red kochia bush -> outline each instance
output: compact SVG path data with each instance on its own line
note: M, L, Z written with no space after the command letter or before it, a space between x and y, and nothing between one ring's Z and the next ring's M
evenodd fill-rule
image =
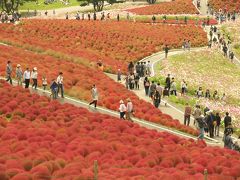
M236 11L234 12L239 12L240 6L240 0L226 0L228 1L224 0L209 0L209 3L211 7L214 7L212 8L216 11L219 11L221 9L223 11L232 12Z
M157 123L183 131L195 135L199 134L197 131L189 127L183 126L178 120L173 120L171 116L164 114L158 109L151 104L139 99L134 93L129 91L123 86L115 82L103 73L83 65L70 62L68 60L60 59L64 62L59 64L59 60L50 56L49 56L47 64L44 60L45 55L40 55L27 51L23 51L19 48L0 46L1 54L2 54L12 61L13 65L21 64L23 69L26 67L35 66L39 68L39 75L45 74L48 80L55 79L60 69L64 74L65 79L64 82L67 83L72 80L72 73L69 73L66 67L73 66L75 73L78 77L79 84L74 86L64 87L67 94L86 101L90 101L90 92L91 84L96 84L101 98L100 102L102 106L109 108L114 111L118 111L119 101L121 99L131 98L135 109L135 116L138 118ZM68 105L69 109L64 113L67 115L62 118L62 111L56 112L60 105L55 104L50 107L48 105L49 100L45 97L40 97L37 95L27 95L23 93L28 90L23 90L19 87L17 87L17 91L13 91L9 86L5 86L7 89L7 96L5 93L1 93L1 98L4 103L0 102L0 114L5 114L7 118L18 121L20 117L24 117L27 115L28 120L35 121L37 119L46 121L46 119L50 120L50 115L52 120L69 122L71 119L75 118L79 115L72 111L70 105ZM5 59L0 56L0 74L5 71ZM17 107L29 107L28 109L21 109ZM86 77L88 77L89 83L86 83ZM14 98L14 100L9 100L9 96ZM95 116L92 121L98 121ZM110 87L111 87L109 92L109 88L106 91L106 87ZM17 92L21 92L21 94L16 95ZM82 94L86 94L88 96L83 96ZM41 103L35 104L36 101ZM19 54L16 58L15 54ZM54 64L55 68L51 68ZM31 97L31 101L27 99ZM7 102L11 102L9 106ZM52 69L52 71L48 70ZM113 97L115 98L108 98Z
M145 15L160 14L197 14L199 13L193 4L192 0L173 0L175 1L166 2L162 2L157 4L141 7L130 9L127 11L141 15Z
M18 88L10 88L4 83L0 82L0 98L4 91L25 95L28 106L24 107L15 107L20 111L24 110L26 113L25 117L18 116L19 120L10 121L5 127L0 127L0 179L3 180L11 178L16 180L51 179L93 179L93 163L97 159L99 170L99 179L136 179L140 178L151 179L174 179L178 180L187 179L202 179L204 169L207 168L209 175L209 179L235 179L240 177L239 170L240 156L238 152L216 147L209 147L202 141L196 142L191 139L185 139L163 132L158 132L141 127L134 123L122 121L116 118L96 113L94 114L83 109L66 104L61 104L56 101L47 102L50 100L43 98L39 98L39 101L33 100L36 96L32 96L26 91L19 91ZM42 106L40 105L45 103L44 112L52 114L62 114L58 117L46 116L45 120L38 117L42 114L36 115L35 120L28 119L32 112L28 109L38 108ZM16 96L11 96L7 98L11 101L18 101ZM4 116L0 120L5 121ZM68 121L63 120L68 117ZM7 89L3 89L6 85Z
M157 24L153 26L149 23L134 23L126 21L117 22L113 21L79 21L71 20L67 21L54 19L54 20L33 20L26 20L21 25L15 26L2 24L3 28L0 29L0 35L1 39L13 42L15 44L19 44L23 46L29 46L33 49L40 49L38 47L49 51L49 49L56 51L56 54L62 53L79 57L77 63L86 64L95 63L101 59L106 70L113 72L117 72L117 69L120 68L122 72L126 72L128 62L133 61L137 61L158 51L162 51L163 45L167 43L172 48L180 48L184 39L187 39L191 41L191 46L202 46L207 45L207 37L203 29L194 25L185 26L175 25L174 26L162 25ZM162 10L166 10L166 4L168 4L169 10L174 9L179 11L197 13L195 8L192 3L192 0L175 0L174 2L161 4L152 5L144 8L145 9L157 7L157 12L160 5ZM81 85L79 78L76 74L77 69L74 65L73 65L63 67L73 78L69 81L65 82L65 86L77 86ZM51 63L51 57L47 56L43 56L42 61L47 62L43 64L47 66ZM64 64L61 65L59 62L52 65L50 69L56 69L59 64L62 68ZM179 9L177 7L182 5L186 6ZM84 82L91 87L89 81ZM91 74L86 74L88 78ZM49 74L54 74L53 72L49 72Z

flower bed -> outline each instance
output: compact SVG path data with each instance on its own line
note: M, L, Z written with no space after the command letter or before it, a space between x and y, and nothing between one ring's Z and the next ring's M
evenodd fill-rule
M92 67L88 67L80 64L70 62L64 59L57 59L50 56L44 55L40 55L27 51L13 47L8 47L0 45L1 56L0 59L0 73L3 77L5 74L5 68L7 59L11 59L13 65L13 69L15 69L17 64L21 64L24 71L26 67L32 68L37 66L38 70L39 76L38 78L41 85L41 77L45 74L49 82L53 79L55 79L60 71L63 72L64 78L64 87L65 91L68 95L79 99L84 100L89 102L91 100L91 96L90 91L93 84L97 84L96 85L99 91L99 105L118 112L119 102L121 99L125 100L130 97L134 105L135 112L135 116L142 119L177 129L181 131L195 135L198 133L193 129L180 124L179 120L174 120L171 116L164 114L158 109L151 104L139 99L133 92L129 91L122 85L113 81L113 80L100 71L97 70Z
M195 6L193 5L192 0L174 0L176 1L168 2L164 2L157 4L147 6L143 7L136 8L130 9L127 11L141 15L145 15L162 14L199 14L199 13Z
M157 20L154 22L164 24L164 23L167 24L184 25L186 25L185 20L184 22L183 18L177 21L176 20L174 16L174 18L172 17L168 17L170 18L165 21L162 17L157 17ZM203 19L200 19L200 20L196 18L197 19L193 19L187 20L187 25L198 25L200 27L204 22L206 25L207 21L207 18ZM152 18L148 17L149 18L139 18L139 20L138 21L146 23L152 23ZM209 25L217 25L218 21L214 19L210 19L209 21Z
M85 109L75 107L69 104L63 105L56 101L51 101L47 98L35 94L31 94L26 90L19 87L14 88L3 82L0 82L0 151L1 155L0 162L0 176L2 180L8 179L17 180L44 179L93 179L93 164L94 160L98 160L98 179L105 179L203 179L203 170L207 168L210 180L218 180L220 179L231 180L237 179L240 175L239 162L240 164L240 154L237 152L216 147L207 147L205 143L201 141L197 142L180 138L167 133L161 133L143 128L136 124L129 122L119 120L109 116L95 113L91 113Z
M199 103L203 106L208 106L213 110L217 110L224 115L226 111L230 112L230 113L233 118L233 123L234 127L240 129L240 105L239 100L240 91L239 93L240 84L239 80L240 76L240 68L234 64L229 61L229 59L223 57L220 53L203 50L205 51L185 53L179 55L171 56L168 61L163 61L161 64L162 69L160 70L160 74L165 76L170 73L171 75L175 77L178 82L181 82L184 78L188 85L189 93L193 93L201 86L205 92L209 88L212 97L214 91L217 90L220 97L221 98L224 92L226 95L226 100L216 102L212 100L210 101L202 100L201 99Z
M224 0L209 0L209 2L210 6L214 8L215 11L219 11L220 9L225 10L228 12L234 12L232 11L238 12L240 8L240 0L226 0L228 1Z
M184 39L190 39L192 47L199 46L205 46L207 43L207 36L203 29L195 26L157 25L154 26L150 24L141 23L100 21L52 20L27 20L19 25L1 25L0 30L0 41L11 41L14 45L27 46L36 51L38 51L40 47L45 50L53 49L56 53L58 52L70 54L84 59L80 61L93 62L97 62L98 60L102 60L106 70L115 73L119 67L124 72L126 72L127 66L130 61L137 61L155 52L162 51L165 44L168 44L172 48L176 48L181 47Z

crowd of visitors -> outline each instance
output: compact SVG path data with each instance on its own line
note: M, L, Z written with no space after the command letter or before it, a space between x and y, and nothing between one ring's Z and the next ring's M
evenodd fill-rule
M240 146L239 141L234 141L232 137L233 132L234 132L232 124L232 119L228 112L226 112L224 117L221 117L220 113L211 110L207 107L205 107L202 112L200 105L196 105L195 109L193 111L192 108L187 103L185 108L184 117L184 125L185 125L189 126L190 124L191 114L194 118L194 120L193 124L198 128L200 133L198 137L199 139L203 139L206 132L210 138L219 137L220 135L220 127L223 123L224 128L224 132L223 137L224 147L235 150L240 151Z
M8 22L13 23L15 23L13 22L19 21L20 16L22 16L17 12L12 13L14 14L10 14L10 15L5 12L4 12L0 14L0 19L1 23L10 23Z
M208 44L208 48L216 47L222 51L223 55L231 60L232 63L233 61L235 56L234 53L231 48L232 44L231 40L229 36L226 37L225 34L221 34L221 31L215 26L211 26L210 28L209 35L210 39Z
M149 80L149 76L151 75L151 71L148 71L148 69L151 70L151 66L150 62L146 63L147 62L138 62L134 65L131 61L128 66L128 74L125 79L126 84L126 88L139 90L139 80L142 80L145 91L146 96L149 96L152 100L154 107L158 108L161 102L161 99L166 97L170 95L177 95L177 86L175 80L175 78L168 74L165 80L165 86L163 87L158 83ZM220 127L223 123L225 128L224 135L224 143L226 147L230 147L229 142L229 138L232 134L233 130L231 122L231 118L228 111L225 116L223 121L220 112L215 112L206 107L202 110L199 104L194 109L188 104L186 104L184 115L184 125L189 126L191 121L191 115L194 119L193 123L200 131L199 139L203 139L206 132L210 138L219 137L220 135ZM221 100L225 101L227 99L224 92L221 98L218 94L218 91L214 91L212 95L210 91L208 88L204 92L201 86L196 92L196 98L205 98L217 100ZM181 83L181 96L184 96L187 91L188 86L184 78ZM121 113L120 117L123 118L123 112L126 112L124 103L121 100L119 109ZM232 148L236 149L238 147L236 143L232 143ZM135 77L139 74L141 75L136 79ZM134 81L137 80L137 83ZM231 129L231 131L228 130Z
M38 72L37 67L33 67L31 71L30 70L28 67L23 71L20 64L17 64L15 73L15 77L18 86L22 86L24 82L24 84L25 88L29 88L30 83L32 80L32 88L36 90L37 90L38 84ZM64 73L60 72L57 78L52 80L49 86L52 94L51 95L52 98L55 99L57 98L59 93L61 93L61 97L64 98L63 76L63 74ZM6 81L10 83L11 84L13 84L12 79L14 73L13 70L11 61L8 61L6 67ZM42 78L42 84L43 90L46 90L48 84L47 79L45 75L43 75Z
M239 10L235 10L232 12L228 11L227 7L226 7L223 9L219 9L219 10L215 12L213 9L214 8L211 8L209 3L208 2L207 7L208 7L207 14L209 14L213 16L215 16L215 18L220 22L218 23L222 23L226 21L235 21L237 16L240 11Z

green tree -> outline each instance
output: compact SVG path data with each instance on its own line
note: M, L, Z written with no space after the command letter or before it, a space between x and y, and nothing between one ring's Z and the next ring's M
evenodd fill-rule
M104 0L92 0L93 5L94 9L94 10L98 12L103 10L104 2Z
M150 4L153 4L157 1L155 0L148 0L146 1Z
M8 14L12 14L13 12L18 10L18 5L19 7L20 1L18 0L0 0L0 3L2 11L4 11Z

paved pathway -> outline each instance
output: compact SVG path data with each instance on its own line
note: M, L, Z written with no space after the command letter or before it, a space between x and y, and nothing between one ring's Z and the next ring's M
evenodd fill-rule
M87 105L90 103L85 101L70 97L65 95L65 97L64 99L60 98L56 99L61 103L67 103L72 104L78 107L81 107L89 109L89 111L93 112L94 113L100 113L105 114L116 117L119 117L119 112L107 109L103 107L97 107L97 109L94 108L94 107ZM172 129L168 127L163 126L159 124L157 124L141 119L136 118L132 118L132 120L140 125L149 129L154 129L158 131L165 131L178 136L185 138L190 138L196 140L197 140L197 138L191 135L175 130ZM40 95L47 96L49 97L51 93L51 92L47 90L45 92L43 89L39 88L36 90L29 88L31 93L36 93ZM206 139L206 142L208 145L221 146L223 145L217 141L210 139ZM13 80L13 85L15 86L17 85L16 81ZM0 79L5 79L2 77L0 77Z
M175 119L178 119L182 125L183 123L184 125L184 118L183 120L184 110L174 105L166 100L162 100L160 107L159 107L162 112L171 116ZM150 62L152 65L152 72L151 76L154 76L156 71L156 64L165 58L165 54L162 52L161 52L145 58L142 60L140 61L150 61ZM140 98L148 102L152 103L152 101L149 97L145 95L145 93L143 85L143 78L141 78L140 83L140 90L130 90L133 92ZM182 53L188 53L182 50L174 50L176 51L169 52L168 56L170 56ZM117 76L113 74L110 74L106 73L109 77L116 81L117 81ZM217 137L213 140L222 144L221 137ZM200 51L207 48L194 48L196 49L192 49L191 51ZM191 117L191 119L190 126L194 128L196 127L193 124L193 117ZM123 81L119 83L125 84L125 82ZM165 106L165 102L167 102L167 106ZM206 138L210 139L207 135Z

